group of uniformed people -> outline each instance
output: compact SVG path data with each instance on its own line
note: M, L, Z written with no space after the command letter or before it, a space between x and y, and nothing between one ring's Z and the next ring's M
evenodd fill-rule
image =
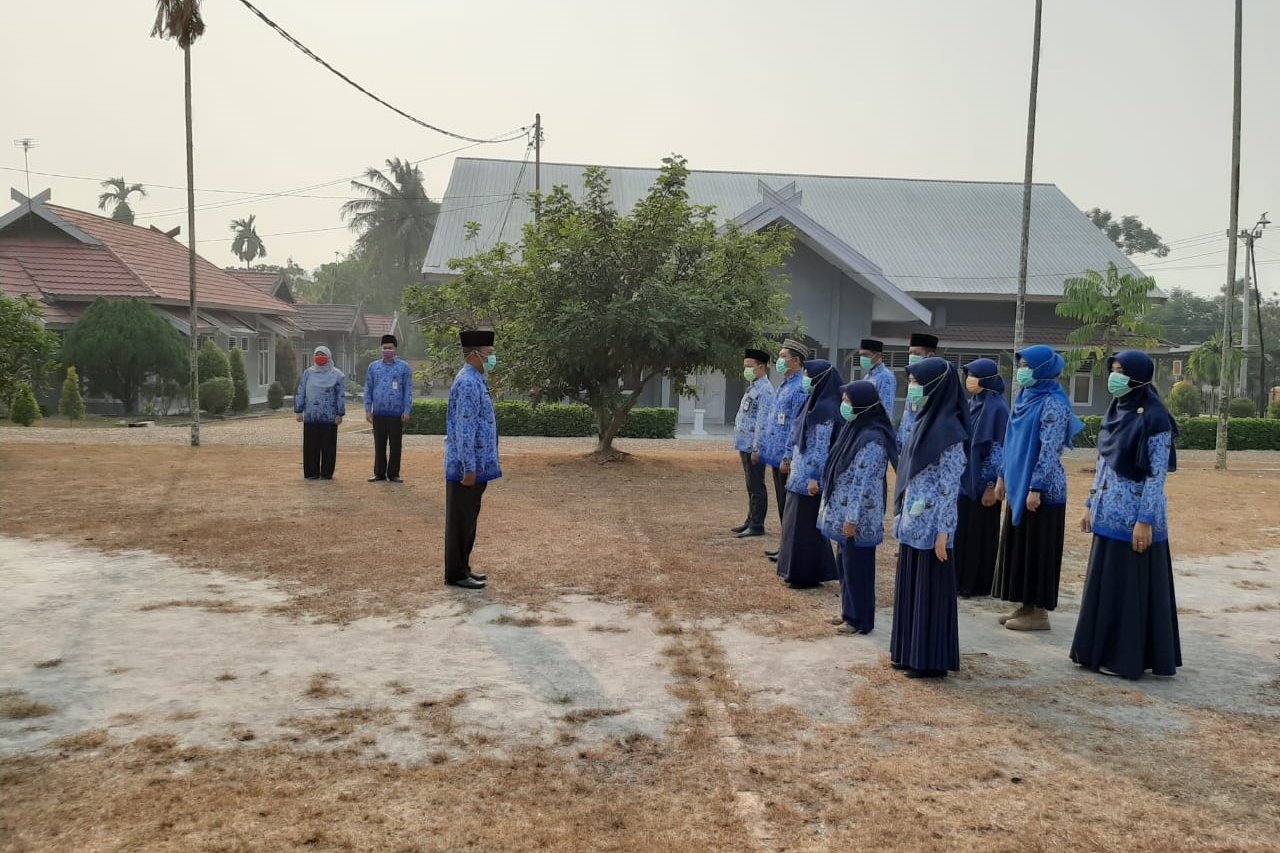
M898 380L883 361L883 342L862 339L858 355L864 379L845 383L838 369L793 339L784 340L774 359L761 348L744 351L743 374L748 383L735 423L735 443L747 484L748 516L733 532L740 538L764 536L768 502L764 470L769 467L782 528L779 549L765 552L789 587L804 590L838 578L842 587L841 613L831 621L842 634L870 634L875 620L875 553L885 536L888 466L895 468L891 531L899 543L890 652L892 665L914 678L939 678L959 669L957 597L995 595L1018 606L998 621L1014 631L1050 630L1049 611L1056 609L1066 526L1067 480L1061 457L1083 428L1059 379L1066 363L1050 346L1031 346L1017 353L1015 404L1010 408L996 361L978 358L959 369L937 355L938 338L918 333L910 338L906 404L896 432L891 421ZM1168 534L1165 474L1176 469L1176 426L1153 384L1155 366L1146 354L1127 350L1108 359L1111 401L1099 435L1097 474L1079 525L1095 537L1070 658L1088 669L1133 679L1146 671L1171 677L1181 661ZM769 378L770 366L781 376L776 389Z

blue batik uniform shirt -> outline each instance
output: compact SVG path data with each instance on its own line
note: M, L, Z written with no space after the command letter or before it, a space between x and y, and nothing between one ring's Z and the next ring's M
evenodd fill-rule
M367 372L364 393L364 406L366 411L376 417L403 417L409 415L412 409L412 369L406 361L397 357L392 363L388 364L381 359L370 364Z
M735 449L740 452L760 453L763 429L773 402L774 391L767 377L763 376L753 381L744 394L735 421Z
M967 459L963 443L957 443L945 449L938 461L927 467L907 483L900 513L895 517L894 534L900 543L919 550L933 550L938 533L946 533L948 537L947 549L952 549L958 520L958 500L963 476L967 468Z
M762 426L759 451L763 463L778 470L784 462L790 462L793 444L793 431L794 423L806 402L806 396L802 388L800 372L784 379L772 395L772 401Z
M445 450L446 481L461 482L466 474L474 472L478 483L496 480L502 476L499 464L498 439L495 411L484 374L469 365L464 365L455 378L451 388L447 412L447 432Z
M884 539L885 489L888 460L886 449L880 441L871 441L859 450L850 466L838 476L833 494L824 496L818 526L827 538L841 544L848 544L843 531L845 522L855 524L856 536L852 543L856 547L876 547Z
M1093 490L1085 505L1091 510L1093 532L1100 537L1122 541L1131 541L1136 523L1150 524L1152 528L1152 541L1158 543L1168 541L1167 499L1165 489L1172 443L1172 433L1166 430L1147 439L1148 452L1151 463L1151 474L1143 481L1131 480L1121 476L1100 455Z
M866 379L875 385L881 402L891 420L892 418L897 389L897 381L892 371L881 362L869 372Z
M909 402L904 405L904 410L897 434L897 443L900 452L909 438L918 416L918 410Z

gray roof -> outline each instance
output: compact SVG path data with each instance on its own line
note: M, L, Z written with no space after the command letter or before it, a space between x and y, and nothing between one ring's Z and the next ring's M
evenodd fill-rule
M734 219L763 201L762 185L776 190L791 182L802 196L801 210L836 237L876 265L888 281L911 295L1006 296L1016 294L1022 201L1021 183L953 181L739 172L693 171L687 184L693 204L714 205L720 219ZM464 241L466 222L480 223L479 248L487 248L502 240L516 244L532 210L524 194L533 192L533 166L519 161L457 158L422 272L428 276L452 275L447 261L476 251ZM1123 272L1142 273L1055 185L1034 184L1028 293L1032 297L1061 297L1063 280L1087 269L1103 270L1112 261ZM645 195L659 173L653 168L606 167L616 207L626 213ZM542 190L562 184L581 197L583 164L542 163Z
M306 331L334 331L349 333L355 328L359 310L353 305L331 304L312 304L300 303L296 305L299 315L295 321L300 328Z

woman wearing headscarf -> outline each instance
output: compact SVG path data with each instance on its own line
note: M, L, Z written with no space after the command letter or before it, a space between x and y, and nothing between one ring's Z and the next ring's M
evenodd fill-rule
M1147 670L1170 677L1182 663L1168 532L1165 474L1176 469L1176 425L1152 383L1155 365L1147 354L1128 350L1109 359L1109 390L1113 396L1099 432L1097 473L1080 527L1094 536L1081 610L1070 654L1072 660L1089 669L1136 680Z
M1058 379L1066 365L1064 359L1049 346L1037 345L1016 353L1018 393L1006 433L1003 479L997 484L997 496L1008 501L995 583L995 595L1020 606L999 620L1008 629L1025 631L1050 630L1048 611L1056 608L1063 550L1067 496L1067 480L1061 457L1085 425L1073 414L1071 401Z
M819 528L827 538L837 543L842 599L842 614L832 620L842 634L868 634L873 630L875 611L875 560L877 546L883 541L887 466L898 464L896 441L891 420L883 404L878 386L866 380L849 383L841 388L840 414L845 423L828 458L821 485L822 503L819 514Z
M939 678L959 669L959 648L955 566L951 551L957 523L957 505L966 468L966 445L969 435L968 411L956 369L944 360L933 356L908 367L908 400L916 406L917 420L901 451L895 486L895 536L900 541L890 653L892 664L912 678Z
M314 365L303 372L295 397L295 411L297 420L303 423L303 459L304 477L309 480L333 478L336 460L337 432L345 414L345 375L333 365L331 352L326 346L317 346L313 354Z
M1009 406L1004 397L1005 385L995 361L983 358L965 364L967 390L970 396L968 410L971 433L967 448L967 471L962 483L954 550L959 595L964 598L990 595L999 545L1002 503L996 498L996 485L1003 473L1004 440L1009 417Z
M783 530L777 566L777 574L793 588L809 588L837 578L838 574L830 543L817 528L822 479L827 459L841 423L839 408L843 381L838 371L827 360L813 359L805 362L802 386L808 396L794 429L791 468L786 487L788 493L784 511Z

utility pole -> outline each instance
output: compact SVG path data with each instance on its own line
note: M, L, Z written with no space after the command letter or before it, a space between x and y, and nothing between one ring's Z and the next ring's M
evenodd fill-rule
M1041 36L1042 0L1036 0L1028 114L1021 228L1021 238L1018 283L1015 312L1014 352L1020 351L1024 344L1026 299L1029 253L1029 232L1031 215L1035 130L1038 89L1038 72ZM1011 391L1015 393L1016 383L1011 383Z
M1246 248L1244 289L1241 334L1242 360L1239 377L1241 396L1247 396L1248 362L1250 347L1249 303L1252 298L1256 313L1259 354L1259 388L1260 414L1265 418L1269 401L1266 384L1265 349L1262 320L1262 303L1256 268L1255 242L1263 236L1263 231L1270 222L1265 211L1252 229L1241 230L1238 235L1245 243ZM1252 273L1252 292L1249 284Z
M1228 412L1226 391L1230 384L1228 358L1232 340L1231 324L1237 256L1239 209L1241 118L1242 36L1242 0L1235 0L1234 52L1233 59L1233 104L1229 223L1228 232L1229 239L1222 339L1222 367L1220 371L1218 420L1216 436L1216 451L1215 470L1226 470L1228 445Z
M540 196L541 190L540 172L541 158L542 129L540 113L536 113L535 118L533 142L535 153L535 205L534 209L535 219L539 217L541 200Z

